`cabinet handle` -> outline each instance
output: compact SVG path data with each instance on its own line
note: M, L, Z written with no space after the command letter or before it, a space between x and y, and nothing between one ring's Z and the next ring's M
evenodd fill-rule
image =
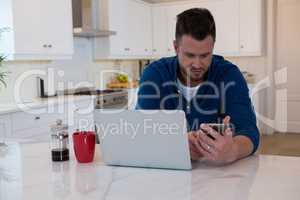
M47 48L47 45L45 44L42 46L45 48Z
M169 48L166 50L171 51L171 49Z
M145 49L146 53L148 50L149 49Z
M49 43L48 48L52 48L52 45L50 44Z
M130 48L126 48L123 50L127 51L130 51Z
M240 48L243 49L244 47L244 45L241 45Z
M37 116L33 119L36 120L40 120L40 118L41 117Z
M153 48L153 52L156 52L158 50L154 49Z

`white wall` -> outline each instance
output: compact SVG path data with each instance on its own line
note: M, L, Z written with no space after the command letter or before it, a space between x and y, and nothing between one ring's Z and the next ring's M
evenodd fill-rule
M277 75L276 93L278 97L276 103L276 129L281 132L289 132L300 133L300 93L299 86L300 82L299 78L300 70L299 66L300 64L299 50L300 42L300 26L299 22L300 16L300 1L294 0L278 0L277 9L277 47L278 47L276 59L277 66L277 70L281 72Z
M259 123L260 128L262 133L268 134L272 134L274 132L275 114L275 98L274 73L276 70L276 64L275 60L276 56L276 10L277 0L265 0L265 10L263 31L264 35L264 55L260 57L238 57L226 58L239 66L242 71L245 70L255 74L256 78L256 83L257 89L261 88L265 88L256 93L259 103L258 115L257 116ZM266 88L267 83L271 84Z

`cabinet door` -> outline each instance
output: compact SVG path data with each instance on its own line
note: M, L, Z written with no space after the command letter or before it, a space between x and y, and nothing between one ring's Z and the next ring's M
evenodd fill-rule
M166 10L167 20L167 28L168 28L167 32L168 36L167 41L167 51L169 56L173 56L176 55L173 43L175 39L176 25L177 19L177 15L186 10L192 7L191 4L183 3L182 2L175 5L173 5L167 6Z
M151 55L152 42L151 29L151 10L150 5L140 1L132 0L127 0L127 7L122 9L127 9L128 14L125 19L126 28L124 27L126 34L122 34L126 37L127 45L128 46L123 49L127 49L128 53L127 55L134 56L134 57L149 56Z
M45 41L48 45L48 53L52 55L56 55L57 54L61 55L68 54L73 54L73 38L72 9L72 5L70 0L52 0L50 1L43 1L43 5L45 9L42 14L43 15L42 19L44 26Z
M167 18L167 51L169 56L174 56L175 54L173 43L175 39L176 23L177 19L177 15L184 10L185 10L185 7L182 5L169 5L171 6L167 6L166 10Z
M60 105L56 105L45 107L41 107L43 108L29 110L25 112L19 111L21 112L12 113L11 115L12 127L12 131L11 138L22 139L32 139L40 141L49 141L51 133L50 126L52 125L59 119L63 120L63 123L66 123L66 112L63 110L68 107L63 104L58 104Z
M47 59L52 58L51 55L60 55L58 56L71 55L73 52L72 13L71 0L53 0L49 1L31 0L25 1L13 1L13 17L14 21L13 30L15 35L14 39L15 49L15 54L31 56L34 60L34 55L40 55ZM46 56L50 54L50 58Z
M263 4L262 0L241 0L240 3L240 54L242 55L255 56L260 56L262 53L262 12Z
M152 24L153 44L153 55L154 57L158 57L162 56L167 55L167 43L170 41L168 40L167 27L166 8L163 6L154 6L152 9Z
M198 2L189 4L188 5L189 8L195 7L206 8L211 12L215 20L216 26L216 41L214 51L214 53L224 55L224 56L237 55L239 51L239 0L209 0L211 1L203 0L199 0Z
M55 123L57 119L65 119L65 113L61 112L58 112L56 106L55 108L55 112L43 110L36 110L34 109L27 112L17 112L12 114L12 127L13 131L23 130L26 129L30 129L36 127L44 127L49 130L50 130L50 125Z
M130 1L128 0L109 0L109 6L108 4L109 12L108 10L109 16L109 29L112 30L116 31L117 33L116 35L110 36L110 46L107 48L110 48L110 54L112 55L116 55L127 56L132 54L132 45L130 35L131 37L132 30L130 30L131 23L132 19L130 19L133 15L129 13L130 9Z
M14 45L14 49L17 54L46 54L47 50L45 45L47 45L45 27L47 24L43 21L45 17L43 14L47 8L44 7L45 1L35 0L29 0L25 1L16 1L12 2L13 4L13 10L12 14L14 19L14 23L12 28L15 35L14 40L15 38Z
M110 48L110 53L109 57L126 57L130 58L141 57L146 57L151 55L152 42L151 23L151 9L150 5L144 2L135 0L109 0L109 29L117 32L117 35L110 36L108 48Z
M127 23L128 25L127 31L129 32L129 36L128 40L130 43L132 47L131 51L132 55L142 55L144 51L143 47L144 47L143 43L144 43L143 39L144 35L143 37L144 29L143 31L144 26L142 25L144 17L144 12L142 9L141 3L134 0L129 0L128 3L129 7L128 8L128 12L129 14Z
M137 31L137 34L141 36L140 40L141 48L141 55L150 56L152 55L152 26L151 9L150 5L143 3L140 4L141 15L140 26L141 26L140 31L142 32ZM137 28L139 26L138 24Z

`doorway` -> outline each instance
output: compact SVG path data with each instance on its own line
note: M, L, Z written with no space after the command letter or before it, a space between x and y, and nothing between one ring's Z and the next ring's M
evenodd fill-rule
M286 109L286 116L281 116L283 115L280 111L278 114L277 119L281 119L276 123L280 123L283 130L278 130L282 132L296 133L300 133L300 65L300 11L300 0L277 0L277 49L277 53L276 60L277 66L276 71L280 71L280 69L283 74L286 70L286 83L283 85L286 89L286 97L280 99L282 106L280 107Z

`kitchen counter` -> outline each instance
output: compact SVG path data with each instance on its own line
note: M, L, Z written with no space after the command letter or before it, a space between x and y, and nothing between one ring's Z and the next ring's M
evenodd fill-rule
M220 167L210 166L202 162L194 163L193 170L189 171L164 170L105 166L102 162L99 147L97 145L95 158L94 162L89 164L79 164L75 159L72 150L70 161L59 163L51 162L49 146L47 143L26 144L12 143L6 148L0 147L0 200L33 200L44 199L42 200L65 199L75 200L126 199L130 200L137 199L159 199L186 200L199 199L204 200L209 199L266 200L299 199L300 193L300 158L296 157L289 157L258 155L237 162L231 165Z
M62 104L80 101L90 99L92 102L95 97L96 96L88 95L80 95L76 96L72 95L61 95L63 96L59 96L47 98L36 98L29 102L11 103L0 103L0 115L2 114L6 114L16 112L23 111L40 108L53 105Z

